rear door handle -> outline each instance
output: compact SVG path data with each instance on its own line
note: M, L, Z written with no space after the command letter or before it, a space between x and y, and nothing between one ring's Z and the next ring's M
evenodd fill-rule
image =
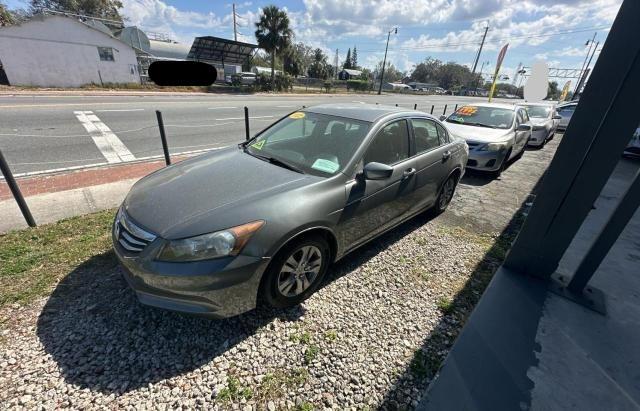
M451 151L448 150L444 152L442 157L444 161L445 160L448 160L451 156Z
M417 170L414 168L408 168L410 169L406 169L403 174L403 179L405 179L409 178L415 174L416 174Z

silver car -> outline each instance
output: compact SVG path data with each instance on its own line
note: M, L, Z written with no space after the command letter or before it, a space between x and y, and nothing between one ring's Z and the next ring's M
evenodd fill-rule
M562 117L556 114L556 109L554 105L546 103L528 103L523 105L526 109L532 124L532 134L528 144L529 146L542 147L547 141L553 137L556 131L559 121Z
M525 107L516 105L489 103L462 106L447 118L442 117L450 133L465 140L469 147L469 156L467 164L467 168L476 170L492 172L498 175L504 170L509 161L522 155L532 132L532 126Z
M559 122L557 128L559 130L566 130L566 129L577 106L578 102L572 102L568 103L561 104L557 106L556 111L559 117Z

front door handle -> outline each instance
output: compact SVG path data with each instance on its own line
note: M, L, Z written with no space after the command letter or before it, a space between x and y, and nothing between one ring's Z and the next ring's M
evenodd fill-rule
M403 174L403 179L407 179L416 174L417 170L414 168L408 168L410 169L406 169Z
M444 152L442 157L444 162L445 161L448 160L451 156L451 151L448 150Z

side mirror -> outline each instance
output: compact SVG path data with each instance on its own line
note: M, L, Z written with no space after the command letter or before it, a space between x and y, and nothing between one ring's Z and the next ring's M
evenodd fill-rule
M440 115L439 118L440 121L443 121L448 117L444 115Z
M558 114L555 114L552 118L552 119L557 120L561 120L563 117Z
M517 126L517 131L530 131L532 129L531 125L524 123Z
M364 166L363 170L365 179L372 180L381 180L390 178L393 172L393 168L387 165L380 163L374 162L370 162Z

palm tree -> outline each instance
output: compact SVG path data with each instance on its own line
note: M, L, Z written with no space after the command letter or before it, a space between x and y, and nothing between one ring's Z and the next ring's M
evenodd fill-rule
M271 83L274 84L275 70L275 59L276 55L284 51L289 46L293 33L290 27L290 22L286 12L273 5L263 8L259 21L255 23L257 28L255 34L257 41L259 47L263 49L271 55Z

